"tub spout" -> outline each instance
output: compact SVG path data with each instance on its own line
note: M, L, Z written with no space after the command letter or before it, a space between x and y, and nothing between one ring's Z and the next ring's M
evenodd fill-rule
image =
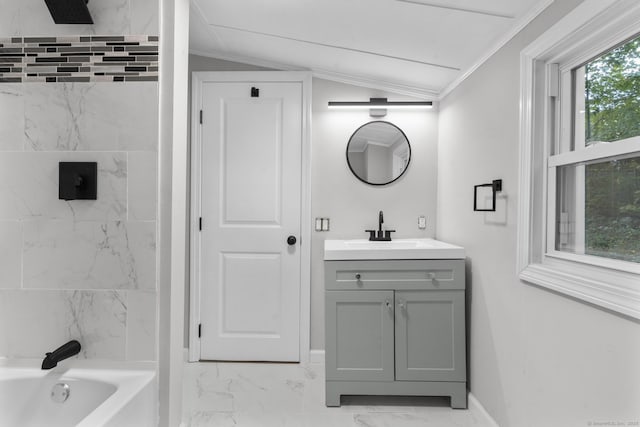
M47 352L45 357L42 363L42 369L44 370L51 369L57 366L57 363L63 360L71 357L78 354L81 350L81 346L79 342L75 340L73 340L64 344L52 352Z

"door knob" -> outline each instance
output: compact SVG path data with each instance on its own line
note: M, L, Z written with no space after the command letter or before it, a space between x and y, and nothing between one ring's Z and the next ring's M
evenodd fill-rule
M288 235L287 241L288 245L295 245L295 244L297 241L296 237L292 235L290 235L289 237Z

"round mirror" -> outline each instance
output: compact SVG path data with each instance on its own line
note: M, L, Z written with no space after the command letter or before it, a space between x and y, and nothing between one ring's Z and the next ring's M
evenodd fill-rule
M386 185L398 179L406 170L410 162L411 152L409 141L401 129L391 123L384 121L373 121L363 125L354 132L349 141L347 148L347 161L351 170L357 178L366 183L373 185Z

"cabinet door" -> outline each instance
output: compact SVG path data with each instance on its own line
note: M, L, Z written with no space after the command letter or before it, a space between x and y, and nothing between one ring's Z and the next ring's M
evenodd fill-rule
M456 290L454 291L397 291L395 295L396 313L395 329L396 345L396 379L407 381L465 381L466 375L464 291Z
M326 380L394 381L394 291L327 291L325 312L326 326Z

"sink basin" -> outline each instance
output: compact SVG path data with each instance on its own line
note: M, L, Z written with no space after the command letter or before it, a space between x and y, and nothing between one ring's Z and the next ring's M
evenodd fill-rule
M387 241L352 240L347 240L343 241L348 248L361 249L409 249L418 247L421 241L417 239L413 240L407 239Z
M324 260L367 260L398 259L464 259L465 255L464 248L433 239L397 239L390 241L371 241L364 239L354 240L325 240L324 255Z

